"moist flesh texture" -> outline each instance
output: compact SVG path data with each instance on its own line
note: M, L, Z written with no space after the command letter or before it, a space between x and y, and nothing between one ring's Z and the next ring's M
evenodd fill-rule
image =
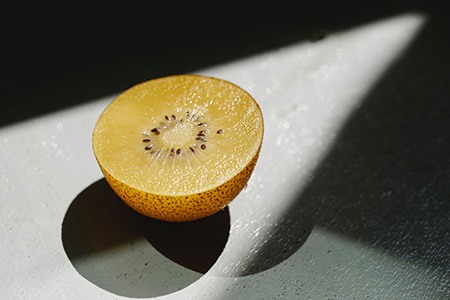
M253 159L260 148L263 133L261 112L257 104L249 94L229 82L193 75L191 76L175 76L154 80L137 85L118 96L102 113L94 129L93 144L97 160L108 173L117 180L131 187L152 194L173 196L200 193L214 188L226 182L238 174Z

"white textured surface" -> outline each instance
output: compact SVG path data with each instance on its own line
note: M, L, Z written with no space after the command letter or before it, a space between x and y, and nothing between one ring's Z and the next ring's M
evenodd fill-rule
M315 172L334 145L341 129L354 111L363 105L364 97L384 74L394 60L405 50L427 20L422 15L404 15L344 32L334 33L319 42L305 42L231 63L193 72L227 79L249 91L260 104L265 118L266 135L260 159L248 186L229 207L230 231L227 244L218 260L206 274L187 271L164 257L142 238L137 237L131 245L127 244L92 255L79 262L69 260L62 243L61 232L66 212L79 194L102 177L91 150L91 133L98 116L113 96L16 125L0 129L0 197L0 242L2 249L0 256L0 299L125 299L129 296L169 299L444 299L450 283L447 266L433 267L398 255L386 248L373 246L379 242L361 240L353 235L329 229L327 223L316 223L314 216L306 215L304 220L298 217L292 218L293 210L299 209L298 198L314 179ZM145 261L153 263L151 271L136 270L120 283L124 286L110 286L118 283L97 270L108 270L108 264L119 261L132 267ZM144 278L157 280L159 273L167 279L154 285L155 291L148 291ZM387 185L374 191L384 190L383 198L395 194ZM174 280L183 272L189 277L185 282ZM104 276L94 284L87 274ZM168 285L182 282L181 286L163 287L165 281ZM343 217L336 208L336 219ZM351 191L351 184L341 188ZM317 201L334 201L312 197Z

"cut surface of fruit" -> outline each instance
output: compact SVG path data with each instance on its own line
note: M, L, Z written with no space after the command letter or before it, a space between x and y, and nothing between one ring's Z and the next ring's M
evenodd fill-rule
M107 181L119 196L130 206L144 215L167 221L185 221L197 219L210 215L221 209L240 193L252 173L260 151L264 134L263 117L260 107L250 94L233 83L221 79L205 76L185 74L153 79L133 86L116 97L105 109L100 116L95 126L92 138L94 154Z

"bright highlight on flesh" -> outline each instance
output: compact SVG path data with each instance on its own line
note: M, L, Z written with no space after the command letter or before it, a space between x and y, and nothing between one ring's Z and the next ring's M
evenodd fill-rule
M125 91L113 100L99 117L93 133L93 148L95 156L106 179L113 189L128 205L144 215L167 221L185 221L198 219L212 214L222 209L239 194L249 179L257 160L262 142L264 129L262 112L253 97L237 85L221 79L196 75L175 75L151 80L138 84Z

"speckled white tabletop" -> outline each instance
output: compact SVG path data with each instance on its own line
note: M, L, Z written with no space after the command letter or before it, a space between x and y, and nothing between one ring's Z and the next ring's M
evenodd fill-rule
M424 56L443 54L414 46L423 36L428 20L426 15L410 13L380 20L347 30L331 32L319 40L307 40L238 60L190 72L223 78L239 85L251 93L260 104L265 118L265 137L260 159L246 189L222 212L215 216L188 224L167 224L142 218L123 205L107 186L95 161L91 147L91 134L97 117L115 95L0 128L0 267L0 299L126 299L131 298L186 299L448 299L450 295L449 252L449 136L449 102L439 97L436 91L431 98L426 92L437 85L440 95L448 94L448 83L427 76L432 67Z

